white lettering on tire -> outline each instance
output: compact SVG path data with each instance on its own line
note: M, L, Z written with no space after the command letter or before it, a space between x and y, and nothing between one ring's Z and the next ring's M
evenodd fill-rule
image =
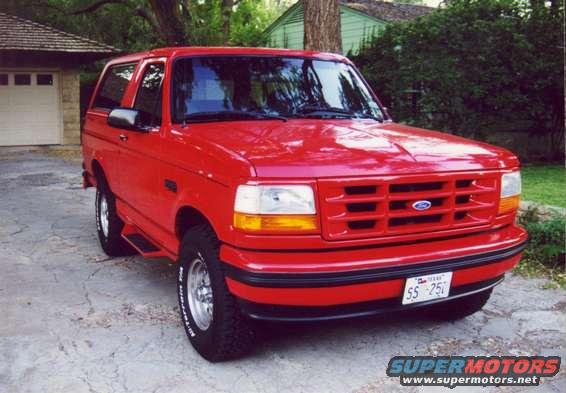
M195 337L196 335L191 325L190 326L190 321L188 317L188 314L186 309L184 297L185 297L184 293L183 284L183 269L182 265L179 269L179 286L178 290L180 302L181 310L183 317L183 321L191 337Z

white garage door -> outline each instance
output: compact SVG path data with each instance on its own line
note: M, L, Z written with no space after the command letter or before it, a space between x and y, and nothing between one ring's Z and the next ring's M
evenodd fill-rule
M60 94L58 73L51 71L0 71L0 146L59 144L61 131Z

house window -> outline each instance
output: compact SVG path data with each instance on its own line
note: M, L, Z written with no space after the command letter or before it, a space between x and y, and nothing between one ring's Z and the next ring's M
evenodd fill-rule
M15 78L14 79L15 85L31 85L31 75L29 74L15 74Z
M51 74L37 74L36 79L37 85L46 86L52 86L53 84L53 75Z
M8 74L0 74L0 86L4 86L8 85Z

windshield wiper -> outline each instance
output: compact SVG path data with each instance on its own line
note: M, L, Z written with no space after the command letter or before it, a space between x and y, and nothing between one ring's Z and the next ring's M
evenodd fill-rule
M353 113L344 109L333 107L320 106L312 105L303 105L295 110L295 114L303 114L309 116L315 116L317 112L323 112L332 114L336 116L340 116L349 118L370 119L380 122L384 120L376 116L367 113L361 114Z
M344 109L334 107L326 106L307 105L303 105L294 110L295 114L313 115L318 112L323 112L328 113L335 114L348 117L353 117L356 115Z
M262 119L272 119L284 121L286 122L288 119L282 116L269 114L266 113L247 111L227 110L225 111L218 111L198 112L186 115L183 120L188 123L195 122L218 121L225 121L232 120L234 117L239 118Z
M364 119L371 119L376 121L382 123L384 119L381 117L376 116L374 115L368 114L365 114L357 116L357 118Z

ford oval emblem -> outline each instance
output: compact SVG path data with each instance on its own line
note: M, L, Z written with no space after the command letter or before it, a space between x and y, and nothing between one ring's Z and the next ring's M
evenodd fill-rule
M413 203L412 206L415 210L422 211L426 210L430 208L432 204L430 201L426 200L420 200Z

